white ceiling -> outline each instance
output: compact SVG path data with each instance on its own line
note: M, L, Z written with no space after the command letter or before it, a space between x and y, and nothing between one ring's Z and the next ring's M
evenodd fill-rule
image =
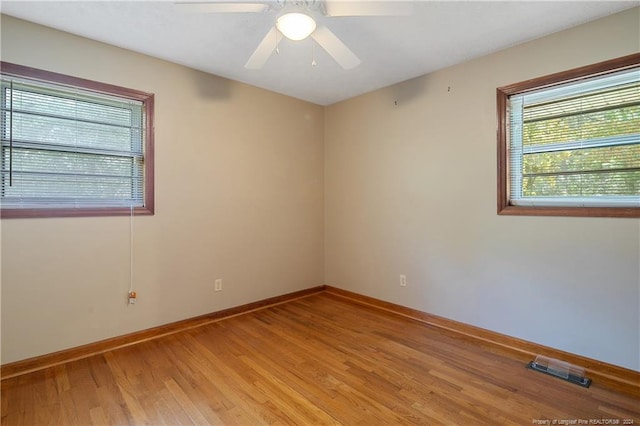
M247 70L243 66L278 17L277 9L261 13L228 14L188 13L177 9L172 1L42 1L2 1L0 5L2 13L149 55L318 104L327 105L548 34L639 5L640 1L500 1L414 1L411 15L398 17L328 17L316 14L314 18L331 29L363 62L352 70L344 70L316 44L315 51L316 66L312 66L313 43L311 39L295 42L285 39L280 43L278 55L274 53L261 70Z

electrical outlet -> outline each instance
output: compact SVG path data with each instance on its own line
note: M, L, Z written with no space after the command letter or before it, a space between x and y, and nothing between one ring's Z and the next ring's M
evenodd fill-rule
M214 291L221 291L222 289L222 279L216 279L214 285Z
M400 275L400 286L405 287L407 284L406 275Z

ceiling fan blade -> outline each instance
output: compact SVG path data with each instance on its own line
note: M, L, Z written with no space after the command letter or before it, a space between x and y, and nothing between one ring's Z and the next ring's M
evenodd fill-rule
M325 2L325 7L326 15L334 17L347 16L406 16L411 14L413 10L413 3L406 1L383 1L361 0L352 0L344 1L334 0Z
M245 68L250 69L258 69L262 68L277 46L284 36L281 34L274 25L263 39L245 65Z
M260 13L264 12L268 9L268 5L263 3L235 2L224 1L222 2L211 1L209 2L176 2L175 7L176 9L186 13Z
M318 26L311 36L329 55L333 57L335 61L347 70L355 67L361 63L360 59L329 29L325 26Z

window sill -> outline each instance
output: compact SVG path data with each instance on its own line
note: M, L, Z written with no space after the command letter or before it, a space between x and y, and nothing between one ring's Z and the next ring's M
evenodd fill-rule
M498 207L498 215L526 216L555 216L578 217L607 217L630 218L640 218L640 207L540 207L522 206L507 205Z
M80 208L58 209L0 209L0 218L5 219L32 218L78 217L92 217L115 216L131 216L131 209L124 207L106 207L104 208ZM136 207L133 212L134 216L154 215L154 208L146 207Z

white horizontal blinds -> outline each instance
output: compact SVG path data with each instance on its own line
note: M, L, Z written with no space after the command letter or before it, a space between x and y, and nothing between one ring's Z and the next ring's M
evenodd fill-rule
M510 97L509 108L509 125L510 133L509 137L510 143L509 149L510 163L509 173L510 191L510 196L512 200L517 200L522 198L522 161L523 157L522 134L523 128L522 124L523 116L523 98L519 96Z
M87 207L118 206L143 206L144 155L143 150L144 112L142 102L95 93L85 90L2 76L0 136L2 140L1 198L3 207L16 208Z
M640 206L640 69L628 71L531 93L510 96L510 171L511 203L517 205L545 205Z

